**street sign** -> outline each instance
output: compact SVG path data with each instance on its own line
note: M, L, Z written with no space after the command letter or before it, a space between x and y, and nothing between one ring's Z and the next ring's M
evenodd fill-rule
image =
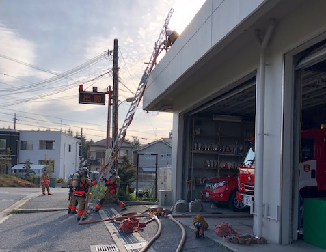
M105 93L101 93L85 92L79 92L79 104L92 104L105 105Z

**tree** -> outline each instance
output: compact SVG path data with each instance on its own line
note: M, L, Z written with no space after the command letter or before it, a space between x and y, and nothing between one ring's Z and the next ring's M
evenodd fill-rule
M131 182L132 182L135 180L136 170L132 165L129 160L127 156L123 156L122 159L122 165L121 163L118 167L118 174L120 178L120 182L119 197L121 200L130 200L130 196L129 193L132 192L129 187Z
M66 130L65 133L69 136L73 136L73 131L69 128L66 133Z
M28 159L25 161L24 168L23 167L22 171L26 177L28 177L32 174L35 174L33 170L31 168L31 164L30 159Z
M7 173L8 165L10 168L11 161L11 157L10 159L11 150L9 146L6 151L2 153L0 153L0 173Z
M87 152L89 145L94 143L95 142L91 139L92 140L86 140L86 137L84 136L81 137L77 132L75 137L81 141L81 151L80 149L81 160L86 160L87 158Z
M125 140L125 142L129 143L135 148L139 148L140 146L140 142L138 137L134 136L132 136L133 140L131 141L128 139Z
M122 159L122 164L118 166L118 174L120 178L121 183L124 184L129 184L135 180L136 172L136 170L130 162L127 156L123 156Z

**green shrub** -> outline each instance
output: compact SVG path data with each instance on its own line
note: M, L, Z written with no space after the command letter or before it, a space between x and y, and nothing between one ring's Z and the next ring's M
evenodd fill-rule
M100 194L98 188L99 185L98 184L96 185L91 188L92 198L93 199L100 199L104 197L106 188L105 186L101 186L100 189Z

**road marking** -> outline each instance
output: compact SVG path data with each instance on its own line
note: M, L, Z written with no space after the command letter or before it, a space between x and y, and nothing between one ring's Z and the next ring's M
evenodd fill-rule
M119 232L112 223L108 222L104 222L113 240L117 246L120 252L127 252L125 248L123 243L122 243L120 238L118 236ZM100 210L99 213L102 219L106 219L108 217L104 212L103 210Z
M15 200L11 199L3 199L0 201L11 201L11 202Z
M21 200L20 200L16 202L12 205L4 210L0 211L0 223L2 223L5 217L6 220L6 216L8 216L12 210L19 208L31 199L35 197L36 197L42 193L30 193L32 194L28 195Z
M146 240L139 235L139 233L135 232L131 234L128 235L128 239L126 239L124 232L123 235L119 229L118 230L119 225L117 223L111 222L110 223L106 222L105 223L106 226L109 231L112 238L121 252L131 252L139 251L146 246L147 242ZM100 210L99 212L102 219L111 218L112 216L107 216L109 215L104 212L104 210ZM110 209L114 217L115 216L120 216L120 214L113 208Z
M0 225L2 223L10 217L12 215L8 215L4 217L5 218L0 219Z

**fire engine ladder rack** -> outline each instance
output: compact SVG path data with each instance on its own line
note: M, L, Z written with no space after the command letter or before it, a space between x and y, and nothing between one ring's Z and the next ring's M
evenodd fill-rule
M107 174L112 165L114 161L118 156L119 151L125 138L127 130L132 121L137 108L143 96L148 80L148 78L156 64L156 61L159 55L163 50L167 50L168 45L166 32L168 27L169 21L172 15L174 10L172 8L166 17L165 22L157 40L154 46L154 50L152 54L145 70L142 77L136 92L133 100L128 111L123 124L116 139L113 144L108 162L99 172L99 177L107 177ZM96 201L98 200L99 194L98 192ZM99 184L100 179L97 183Z

